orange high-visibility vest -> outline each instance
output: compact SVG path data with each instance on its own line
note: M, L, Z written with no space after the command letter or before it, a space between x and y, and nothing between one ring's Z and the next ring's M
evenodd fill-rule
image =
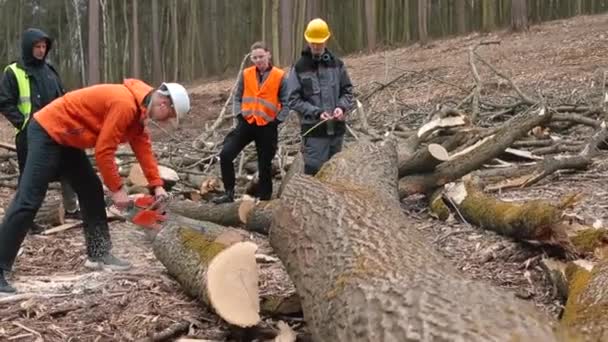
M279 101L279 90L284 75L284 71L273 66L267 77L260 87L257 77L256 67L252 66L243 70L243 94L241 104L241 114L248 123L263 126L275 120L276 116L281 109L281 105Z

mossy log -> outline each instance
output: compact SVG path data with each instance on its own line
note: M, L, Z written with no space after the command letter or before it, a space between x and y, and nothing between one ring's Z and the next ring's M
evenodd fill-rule
M302 311L297 297L292 294L275 293L271 291L258 296L258 270L255 257L256 245L248 241L249 235L246 231L225 227L209 222L195 220L170 213L170 219L163 224L153 241L153 250L156 257L176 279L182 286L185 292L211 308L221 317L229 323L240 326L254 326L260 319L258 312L268 316L292 314Z
M401 178L399 182L399 192L401 197L405 197L413 194L422 193L426 194L441 186L460 178L470 172L479 168L489 160L495 158L504 152L507 147L534 127L549 121L551 118L551 113L543 110L525 115L517 116L503 124L495 134L473 148L455 158L453 158L436 166L435 171L431 173L409 175Z
M569 294L568 298L561 321L561 326L571 332L576 332L579 338L574 341L608 341L608 260L604 260L591 267L586 268L570 262L566 268L566 273L569 285Z
M556 340L548 320L530 304L487 284L466 279L428 244L401 209L397 189L397 153L392 143L375 144L359 141L335 156L321 169L315 178L303 175L295 175L287 185L280 199L280 208L276 210L270 232L270 242L276 253L284 263L302 301L303 313L315 341L406 341L410 340L507 341L527 340L550 341Z
M65 223L65 212L63 204L62 199L57 197L51 196L46 196L44 201L37 213L34 220L38 224L47 227L53 227L61 225Z
M230 203L217 204L196 202L188 200L178 201L172 201L168 209L172 212L195 220L212 222L223 226L238 227L243 225L246 221L247 214L255 204L254 199L247 199Z
M255 257L256 245L248 241L244 233L238 230L220 226L210 222L198 222L173 219L165 222L153 241L153 250L156 257L178 281L189 295L198 299L214 310L217 314L229 323L243 327L256 325L259 321L258 273Z
M566 232L560 224L563 208L570 197L564 197L563 202L556 204L542 200L537 200L510 202L498 200L484 193L470 182L459 182L447 185L445 195L467 221L484 229L490 230L502 235L521 240L532 240L545 242L560 245L572 252L572 247Z

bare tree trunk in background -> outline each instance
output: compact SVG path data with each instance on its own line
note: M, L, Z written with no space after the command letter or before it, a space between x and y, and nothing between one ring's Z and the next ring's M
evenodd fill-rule
M279 33L279 8L280 0L273 0L272 7L272 48L273 60L280 61L280 56Z
M514 31L524 31L528 29L528 25L527 8L526 0L512 0L511 15L511 29Z
M160 47L161 42L159 28L160 24L159 15L159 4L158 0L152 0L152 70L153 72L152 79L155 86L160 84L162 75L161 62L160 53L161 45Z
M137 78L141 78L140 50L139 28L138 19L138 0L132 0L132 23L133 37L133 41L132 48L133 46L132 59L132 71L133 77Z
M172 80L177 81L179 77L179 43L180 35L179 37L178 14L178 1L174 0L171 9L172 21L173 41L172 41L174 52L173 61L174 67ZM215 1L212 2L215 3Z
M88 17L89 17L88 40L88 85L98 84L100 80L99 51L99 0L89 0Z
M428 0L418 0L418 23L419 41L421 45L425 45L428 41L427 21L428 9Z
M306 17L307 21L311 21L310 20L319 16L319 5L318 0L307 0L307 13Z
M495 5L496 5L494 1L485 1L481 2L482 10L482 29L484 32L488 32L492 31L495 27L495 13L496 15L495 9L496 9Z
M122 2L123 10L123 22L125 30L124 38L123 53L121 65L121 77L124 78L129 74L129 50L130 42L129 44L130 38L129 22L128 11L128 4L127 0Z
M103 35L102 39L103 43L103 75L102 82L108 82L110 77L109 73L110 53L110 48L108 39L109 35L109 28L107 8L107 0L99 0L101 8L102 24L102 31Z
M306 24L307 16L307 9L308 5L312 0L299 0L297 13L296 20L294 20L294 39L295 43L294 50L294 56L297 60L304 43L304 32Z
M267 34L266 30L267 26L266 22L267 20L267 1L263 0L262 1L262 11L261 30L261 38L264 43L268 44L267 39Z
M286 65L290 64L293 57L292 37L293 37L292 29L293 21L293 2L290 0L280 0L281 23L280 26L280 38L281 60L275 59L276 62L281 65Z
M80 67L81 86L84 86L86 83L86 76L84 50L83 44L81 23L80 19L81 15L79 8L79 0L72 0L71 2L74 12L74 16L69 15L69 10L68 13L68 17L73 17L75 24L75 36L77 43L77 48L78 50L76 58L76 62Z
M456 0L456 9L457 33L460 34L464 34L466 31L466 4L465 0Z
M365 11L366 29L367 47L370 52L376 49L376 44L376 0L364 0Z

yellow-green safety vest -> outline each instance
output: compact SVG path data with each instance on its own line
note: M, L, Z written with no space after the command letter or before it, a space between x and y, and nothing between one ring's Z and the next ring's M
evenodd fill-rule
M5 68L5 71L10 68L13 72L17 81L19 93L19 98L18 102L17 107L20 112L24 117L24 121L22 127L16 130L18 132L22 130L26 125L30 117L31 112L32 108L31 97L30 84L27 73L16 64L18 63L12 63Z

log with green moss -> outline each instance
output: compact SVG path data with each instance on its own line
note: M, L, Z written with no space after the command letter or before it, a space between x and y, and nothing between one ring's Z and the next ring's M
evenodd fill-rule
M243 327L252 326L258 323L260 319L259 313L269 315L293 313L299 311L299 302L294 303L293 295L278 293L266 293L260 300L258 284L258 271L255 254L257 246L248 240L249 233L242 230L224 227L210 222L198 221L170 213L170 220L164 223L153 241L153 250L156 257L166 268L169 274L176 278L186 293L196 298L213 310L228 323Z
M531 240L547 242L562 246L570 251L572 247L566 232L560 224L564 203L555 204L544 200L517 201L510 202L499 200L484 193L470 182L459 182L450 184L446 188L445 195L456 208L462 217L469 222L484 229L490 230L502 235L521 240Z
M562 328L569 332L577 335L577 339L573 339L573 341L608 341L608 260L604 260L594 265L590 265L590 267L581 267L579 264L569 263L566 269L566 273L569 285L569 295L561 321Z
M391 143L375 144L360 141L332 158L319 172L315 178L303 175L295 175L287 185L279 201L281 208L275 212L270 232L270 242L276 253L284 263L302 301L304 317L315 341L454 341L552 341L556 340L548 319L530 304L487 284L466 279L452 264L435 251L415 228L414 222L401 211L397 187L397 155L395 147Z

